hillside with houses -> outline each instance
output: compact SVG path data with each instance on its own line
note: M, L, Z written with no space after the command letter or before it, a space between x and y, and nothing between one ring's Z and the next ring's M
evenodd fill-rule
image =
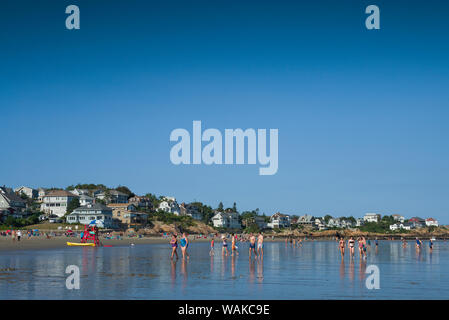
M101 228L111 230L127 230L131 228L135 230L172 231L174 226L200 233L227 232L263 232L278 234L287 234L292 231L303 231L309 234L325 234L330 231L365 232L381 234L398 234L424 230L431 232L448 228L440 228L438 221L431 217L406 217L396 214L365 213L360 217L334 217L330 214L323 216L315 216L311 214L297 214L276 212L268 215L262 214L257 210L239 212L235 202L232 208L225 208L221 202L217 208L198 202L187 203L178 201L173 196L157 196L153 194L137 195L125 186L109 188L104 185L86 184L60 188L35 188L24 186L13 188L5 186L0 187L0 228L25 228L30 225L49 223L72 225L84 225L94 223Z

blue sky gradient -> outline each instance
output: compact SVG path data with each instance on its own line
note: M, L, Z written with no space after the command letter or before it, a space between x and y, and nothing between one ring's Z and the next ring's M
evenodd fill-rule
M0 4L0 105L3 135L0 162L0 184L16 187L22 185L50 187L84 183L102 183L109 186L126 185L135 192L174 196L181 201L202 201L216 207L221 200L229 208L235 200L240 211L259 208L261 212L345 216L361 216L367 212L438 218L443 223L449 223L449 53L449 4L444 1L229 1L7 1ZM177 128L192 129L192 120L201 120L204 128L279 128L279 170L275 176L258 176L259 165L227 166L174 166L170 161L170 132ZM369 31L365 28L365 7L371 4L379 5L381 13L381 30ZM65 6L77 4L81 12L81 30L65 30Z

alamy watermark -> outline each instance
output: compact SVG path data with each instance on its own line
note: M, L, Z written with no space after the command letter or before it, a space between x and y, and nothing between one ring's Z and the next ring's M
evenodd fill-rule
M170 155L170 160L174 165L185 164L204 164L208 165L215 164L219 165L224 164L228 165L235 164L240 165L245 163L245 153L247 159L247 164L255 164L258 162L262 167L259 168L259 175L275 175L278 169L278 129L269 129L269 151L267 148L267 129L256 129L249 128L244 131L241 129L224 129L224 152L223 149L223 134L217 129L211 128L207 129L202 132L201 121L193 121L192 138L188 130L180 128L173 130L170 135L170 141L178 142L171 148ZM208 142L204 147L202 142ZM234 160L234 148L235 150L235 163ZM247 152L245 152L245 145L247 148Z
M80 289L80 271L78 266L74 265L70 265L66 267L65 273L70 274L66 279L65 285L68 290L79 289Z
M369 265L366 269L365 274L370 274L366 279L365 284L366 288L370 290L375 289L380 289L380 271L377 265Z

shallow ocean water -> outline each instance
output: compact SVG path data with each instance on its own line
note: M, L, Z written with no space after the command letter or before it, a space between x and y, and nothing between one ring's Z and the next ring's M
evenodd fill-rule
M264 260L248 259L248 243L239 243L239 256L221 256L221 244L216 243L215 255L209 256L209 243L191 243L189 247L190 261L170 261L170 248L168 244L154 244L118 247L94 248L69 247L61 249L30 251L8 251L0 253L0 299L291 299L449 299L449 242L437 241L431 253L428 247L428 241L420 252L416 252L413 242L409 242L407 248L402 248L400 241L380 241L378 251L373 244L366 260L360 260L357 251L354 259L349 259L348 250L342 262L336 241L305 241L302 247L295 248L282 242L265 243ZM65 268L70 265L77 265L80 271L80 289L67 290ZM371 265L377 265L380 273L380 289L367 289L366 284L366 268Z

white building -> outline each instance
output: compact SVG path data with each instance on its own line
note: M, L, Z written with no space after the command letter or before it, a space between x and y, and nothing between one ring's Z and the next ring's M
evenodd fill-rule
M272 228L281 228L290 227L291 222L290 221L290 216L288 215L282 214L278 212L277 212L270 217L270 221L267 225L267 227Z
M376 222L376 223L380 221L381 217L381 215L380 214L372 213L366 213L363 218L365 222Z
M86 189L80 189L76 188L70 191L70 192L78 196L84 195L88 195L89 193L90 192Z
M38 191L32 188L24 186L14 189L14 193L15 192L18 194L23 194L27 196L28 198L33 199L37 199L38 197Z
M4 188L0 190L0 215L2 219L6 219L10 214L14 217L22 217L28 214L27 211L27 206L26 201L19 196L13 192L11 193L5 191L10 191L8 189Z
M315 219L312 215L306 214L304 215L299 217L297 221L297 224L300 225L313 226Z
M45 196L46 192L46 190L42 188L38 188L38 201L41 202L43 201L43 197Z
M103 228L113 228L115 224L113 223L112 209L105 206L101 204L97 203L92 205L91 204L77 208L71 213L66 217L66 222L72 224L77 223L86 225L90 224L94 220L96 220L96 226Z
M96 199L104 200L107 203L127 203L128 201L128 195L122 192L115 190L108 190L106 191L101 191L93 194Z
M176 215L180 215L180 208L175 198L166 198L168 197L164 198L164 201L160 202L159 206L159 210L169 213L175 214Z
M429 227L432 226L438 227L439 225L438 221L432 218L429 218L425 220L426 227L427 226Z
M61 217L65 215L67 211L67 207L70 202L74 199L78 197L72 193L64 190L54 190L47 192L43 198L43 202L41 204L41 211L47 214L53 214Z
M94 198L88 195L84 194L81 194L79 198L80 206L86 206L90 204L93 204L94 200Z
M400 221L398 222L404 223L405 219L402 215L397 214L393 214L392 216L395 221Z
M327 228L323 218L316 218L314 221L315 226L319 229L317 230L323 231L321 230L326 230Z
M397 230L401 227L400 226L399 224L393 224L389 226L389 229L393 231Z
M365 220L361 218L357 218L356 221L356 227L360 227L360 226L364 225L365 221Z
M411 230L412 228L412 226L410 224L406 223L397 223L389 226L390 230L394 231L397 230L402 229L407 230Z
M234 212L218 212L217 214L212 217L212 220L214 227L224 228L235 229L239 229L241 228L241 224L239 220L239 216L238 213Z

